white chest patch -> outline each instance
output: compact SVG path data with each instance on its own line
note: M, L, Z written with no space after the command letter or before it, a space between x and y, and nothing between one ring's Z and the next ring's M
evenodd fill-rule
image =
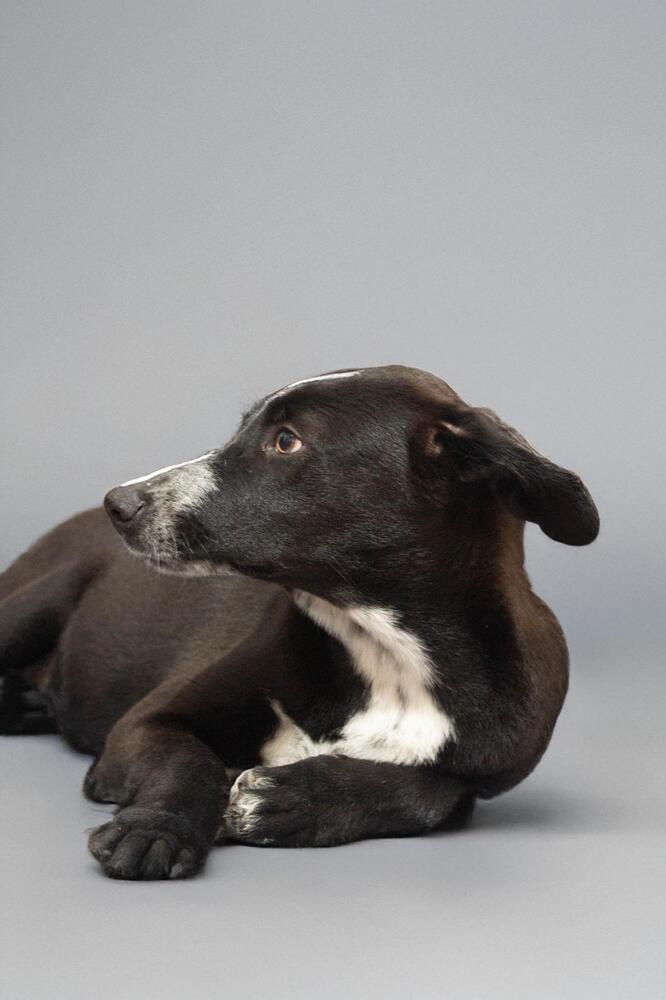
M261 750L262 761L268 765L284 765L307 757L325 754L339 754L365 759L405 764L416 764L434 761L445 743L455 737L453 722L433 697L434 673L432 664L420 641L413 635L399 627L394 612L379 608L338 608L326 601L298 591L294 596L297 605L317 623L346 647L354 667L367 685L369 693L367 704L349 719L334 739L314 741L286 714L278 702L271 703L280 720L279 728Z

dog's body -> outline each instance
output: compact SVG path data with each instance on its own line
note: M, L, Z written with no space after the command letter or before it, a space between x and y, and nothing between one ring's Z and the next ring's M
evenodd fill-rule
M535 520L552 538L583 545L597 535L597 512L579 479L545 460L489 412L471 409L434 376L397 367L337 373L291 385L253 408L227 447L110 491L105 507L79 515L47 535L0 578L0 669L6 673L0 730L7 732L61 731L74 747L97 757L84 783L88 796L121 805L116 817L91 836L91 850L111 876L130 878L176 877L197 871L216 835L256 844L327 845L370 836L413 834L462 823L477 796L492 796L515 785L532 770L548 744L567 686L567 649L555 617L532 592L523 567L523 520Z

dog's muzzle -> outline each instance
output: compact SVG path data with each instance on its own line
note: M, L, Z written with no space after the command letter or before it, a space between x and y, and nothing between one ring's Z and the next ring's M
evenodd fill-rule
M163 469L139 479L129 481L110 490L104 498L104 506L112 524L130 547L142 551L149 548L151 555L163 558L173 558L179 555L179 538L189 521L198 517L216 486L210 460L213 453L208 453L200 458Z

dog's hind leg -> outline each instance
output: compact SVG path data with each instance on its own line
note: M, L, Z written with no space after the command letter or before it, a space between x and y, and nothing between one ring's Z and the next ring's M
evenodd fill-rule
M4 597L0 602L0 676L12 671L23 670L33 665L53 650L82 593L90 579L91 573L78 562L69 562L27 583Z
M20 586L0 600L0 735L32 735L58 732L49 695L39 688L48 687L47 669L58 640L90 577L77 563L71 562Z
M29 685L21 671L11 670L0 679L0 735L34 735L58 732L58 727L52 712L50 700L42 693Z

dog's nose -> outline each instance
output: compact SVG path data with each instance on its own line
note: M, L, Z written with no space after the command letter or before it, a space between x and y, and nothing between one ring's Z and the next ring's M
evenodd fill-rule
M143 507L144 503L139 490L133 487L118 486L114 488L107 493L104 499L104 505L112 521L117 524L125 524L131 521Z

